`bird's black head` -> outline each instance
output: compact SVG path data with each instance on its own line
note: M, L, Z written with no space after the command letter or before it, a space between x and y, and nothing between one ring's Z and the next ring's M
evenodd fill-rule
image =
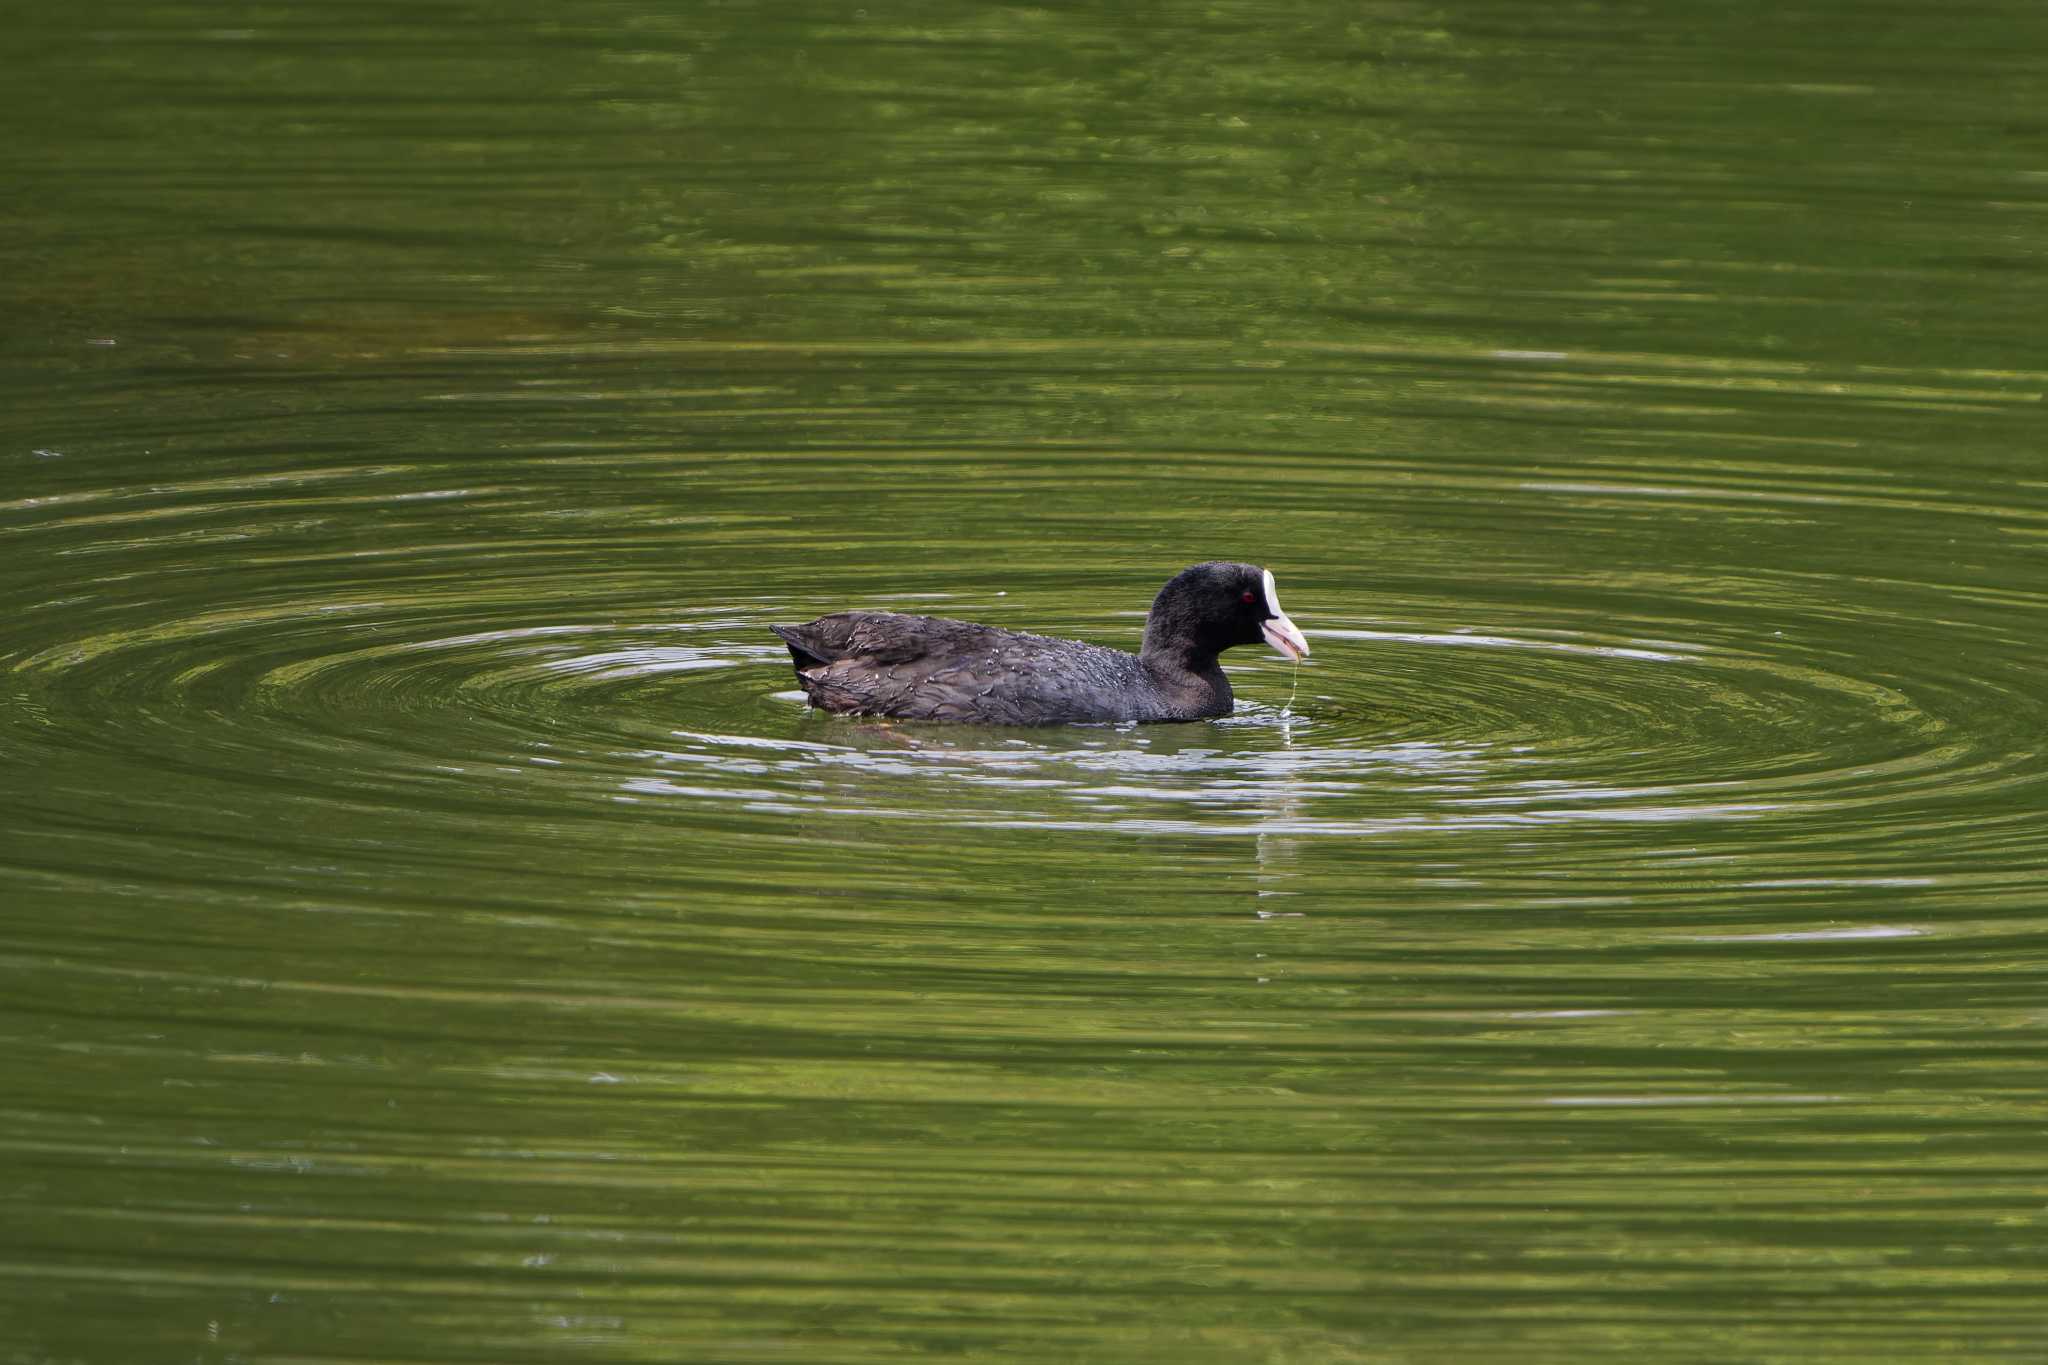
M1311 652L1300 630L1280 611L1272 573L1255 565L1213 560L1187 568L1170 580L1158 594L1147 617L1143 654L1199 672L1213 664L1217 654L1233 645L1265 643L1297 660Z

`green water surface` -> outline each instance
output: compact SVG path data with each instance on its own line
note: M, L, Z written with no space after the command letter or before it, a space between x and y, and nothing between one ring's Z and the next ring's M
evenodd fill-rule
M2048 10L2036 1L1081 5L87 3L19 10L0 60L0 1145L0 1362L207 1362L2040 1360L2048 1357L2048 347ZM856 605L929 611L1130 647L1168 574L1212 556L1268 564L1314 658L1232 652L1237 714L1196 726L1003 731L864 724L806 712L769 625Z

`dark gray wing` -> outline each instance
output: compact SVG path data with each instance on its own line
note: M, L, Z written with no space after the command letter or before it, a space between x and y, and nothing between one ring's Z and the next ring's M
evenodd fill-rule
M1023 634L951 619L881 613L850 612L824 617L803 626L773 628L790 646L799 679L813 704L832 711L900 718L1002 724L1041 724L1150 718L1155 701L1134 655L1085 644Z

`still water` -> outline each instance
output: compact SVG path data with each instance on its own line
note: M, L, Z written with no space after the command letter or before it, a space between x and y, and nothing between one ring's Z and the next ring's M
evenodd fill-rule
M1266 1361L2030 1358L2048 1353L2048 468L2045 464L2048 14L2035 0L1948 4L1219 4L1110 10L907 4L208 5L112 0L21 15L0 61L0 601L0 1357L10 1361ZM1219 555L1270 564L1315 657L1231 654L1239 712L1214 725L1005 731L858 724L803 710L769 623L889 605L1128 645L1169 572Z

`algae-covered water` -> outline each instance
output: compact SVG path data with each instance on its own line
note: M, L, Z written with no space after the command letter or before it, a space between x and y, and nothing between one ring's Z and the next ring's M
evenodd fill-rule
M954 6L172 4L117 0L23 13L0 63L0 853L0 1358L9 1361L1432 1361L2037 1359L2048 1350L2048 407L2048 13L2031 0L1955 4ZM861 724L805 711L769 625L855 605L929 611L1130 647L1165 576L1212 556L1269 564L1314 658L1229 654L1239 712L1213 725L1003 731Z

